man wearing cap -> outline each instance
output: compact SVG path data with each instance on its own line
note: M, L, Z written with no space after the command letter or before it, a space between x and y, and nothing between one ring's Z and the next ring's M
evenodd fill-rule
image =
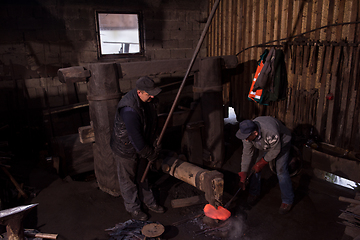
M288 167L291 144L291 131L287 128L277 119L269 116L261 116L251 120L245 120L240 122L236 137L242 140L243 144L243 150L241 166L241 170L238 174L240 177L240 185L244 187L248 171L255 149L259 149L259 156L260 160L256 162L252 169L255 173L250 182L249 191L249 196L248 200L249 204L254 203L260 194L260 182L261 178L260 171L271 161L276 161L276 171L280 186L282 203L279 209L279 213L282 214L289 212L293 204L294 196L291 179L289 174Z
M145 204L149 210L158 213L164 213L164 208L156 203L155 199L146 179L142 184L140 181L148 161L153 162L158 158L159 148L155 146L157 121L156 100L155 96L161 92L160 88L155 87L154 81L148 77L142 77L136 81L136 87L123 96L117 106L117 110L115 115L114 128L111 137L110 144L117 166L117 170L121 194L124 200L125 209L131 214L132 218L144 221L148 219L148 215L141 210L141 201Z

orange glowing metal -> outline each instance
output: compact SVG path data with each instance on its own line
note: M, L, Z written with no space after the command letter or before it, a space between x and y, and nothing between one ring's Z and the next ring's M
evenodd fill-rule
M231 215L230 211L229 211L225 208L221 206L217 207L219 208L217 210L213 205L209 204L206 204L204 208L204 212L207 217L214 219L223 220L227 220Z

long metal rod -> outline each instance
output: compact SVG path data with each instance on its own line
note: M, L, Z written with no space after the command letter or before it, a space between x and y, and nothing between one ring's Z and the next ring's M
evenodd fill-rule
M194 64L195 60L197 56L206 34L213 18L215 14L215 12L219 4L220 0L217 0L214 5L207 21L205 28L204 28L196 48L188 68L181 85L179 89L168 116L164 125L161 133L158 139L157 144L158 145L160 144L165 131L167 126L174 111L175 107L177 103L182 90L184 87L187 78Z
M224 208L226 208L227 209L230 205L231 203L235 198L242 188L243 187L239 187L239 188L235 194L233 196L224 206ZM254 170L251 170L251 171L247 177L245 181L245 185L247 185L249 181L250 178L254 172Z
M209 16L206 24L204 28L192 58L182 82L172 106L168 116L160 134L158 140L156 144L157 146L160 145L162 139L165 131L174 111L175 107L177 103L182 90L184 87L187 78L194 64L194 63L204 39L212 20L215 14L215 12L219 4L220 0L216 0L216 1ZM150 168L152 162L148 162L147 166L141 180L141 183L144 182L146 176Z

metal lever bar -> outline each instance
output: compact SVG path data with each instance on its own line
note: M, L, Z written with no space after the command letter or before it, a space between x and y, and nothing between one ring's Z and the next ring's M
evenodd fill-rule
M231 203L240 191L242 188L243 187L239 187L239 188L232 198L224 205L224 209L225 208L227 209L230 205ZM246 184L248 183L250 178L254 172L254 170L251 170L250 174L248 175L245 181L245 185Z
M209 27L212 20L215 14L215 12L219 4L220 0L218 0L215 2L206 24L204 28L198 43L192 58L186 73L184 77L181 85L179 89L168 116L166 120L164 125L157 142L156 144L157 146L160 144L168 124L173 113L181 92L185 85L186 80L194 63L204 39ZM141 184L144 181L149 170L152 162L148 162L147 166L141 180Z

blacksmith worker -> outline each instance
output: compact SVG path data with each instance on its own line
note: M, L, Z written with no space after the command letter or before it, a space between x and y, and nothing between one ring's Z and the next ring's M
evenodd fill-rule
M157 213L165 213L164 207L158 205L150 188L149 188L147 179L141 183L141 179L148 161L152 162L156 160L160 150L155 146L156 138L157 117L156 104L158 98L153 98L160 93L161 89L156 87L153 80L148 77L140 77L136 83L136 87L123 96L117 106L113 132L111 136L110 144L117 166L117 170L121 194L124 200L125 209L130 213L132 218L144 221L148 219L148 215L141 209L142 201L148 209Z
M259 159L252 168L255 174L250 179L248 203L251 205L254 204L260 195L261 171L270 161L276 161L276 171L281 193L282 202L278 212L281 214L285 214L289 212L293 204L294 196L292 185L288 169L288 165L290 160L291 138L291 131L282 124L278 119L268 116L261 116L251 120L245 120L240 122L236 137L242 140L243 144L243 150L241 166L241 170L238 174L240 177L240 184L245 188L245 183L250 164L254 153L255 148L259 150Z

